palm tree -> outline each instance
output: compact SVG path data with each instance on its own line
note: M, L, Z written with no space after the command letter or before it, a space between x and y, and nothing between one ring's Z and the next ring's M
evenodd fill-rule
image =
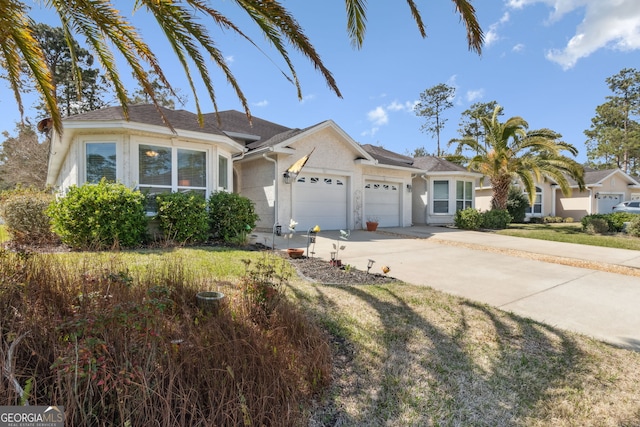
M549 129L527 131L528 123L521 117L511 117L502 124L497 120L502 111L502 107L496 105L492 117L482 117L482 123L486 134L485 143L480 144L473 136L453 141L458 144L456 154L462 154L466 148L476 154L468 161L468 169L480 173L489 180L493 191L492 202L492 209L506 209L509 189L514 179L518 178L524 189L529 195L530 203L533 204L536 192L535 184L548 178L556 183L565 195L571 195L571 190L568 177L575 179L581 190L584 188L583 167L573 159L562 154L565 150L575 157L577 149L572 145L560 140L561 135Z
M172 90L154 54L135 29L108 0L51 0L42 3L57 12L71 50L74 33L81 35L97 57L114 88L117 97L126 115L127 94L116 67L112 46L122 54L133 73L154 104L158 105L149 73L144 70L149 68L165 87ZM203 120L193 74L198 73L216 110L217 106L214 89L205 58L210 58L222 71L228 82L234 89L249 119L250 115L248 104L222 53L216 46L204 18L211 19L214 25L233 32L257 46L240 28L211 6L208 0L187 0L183 2L148 0L135 0L132 12L141 13L141 8L154 17L182 66L194 98L199 120ZM46 65L41 47L34 38L33 23L28 15L29 7L20 0L0 0L0 66L5 69L21 114L23 115L21 73L25 65L40 92L49 111L56 131L61 132L62 128L51 74ZM283 58L289 69L290 77L285 75L296 87L298 96L302 100L302 93L295 69L290 59L286 43L301 52L323 76L331 90L342 97L335 80L294 18L278 1L236 0L237 4L246 12ZM345 0L348 21L347 30L353 45L358 49L362 46L366 29L366 0ZM483 40L483 35L470 0L452 0L466 27L469 48L480 53ZM422 37L426 37L423 21L414 0L407 0L413 18Z

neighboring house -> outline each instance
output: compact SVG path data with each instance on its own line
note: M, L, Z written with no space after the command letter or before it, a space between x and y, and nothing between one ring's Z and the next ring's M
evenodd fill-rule
M640 181L619 169L597 170L585 168L584 177L585 189L580 191L576 181L569 178L572 194L565 196L556 183L549 181L536 184L536 195L534 203L528 210L527 217L559 216L564 218L570 217L577 221L589 214L604 213L610 213L613 206L625 200L640 199ZM492 189L486 185L476 188L476 206L482 210L490 209Z
M121 107L110 107L65 118L63 122L64 133L60 135L53 131L47 178L47 183L54 186L64 193L70 186L97 182L104 177L150 194L181 191L195 191L207 196L217 190L232 191L232 157L244 151L244 146L235 141L215 126L215 116L207 115L204 126L200 128L196 115L187 111L162 109L165 115L174 128L174 132L163 122L154 105L135 105L129 107L129 120L125 120ZM151 204L148 210L154 210Z
M464 167L441 158L432 156L414 158L412 165L421 170L413 177L412 188L412 216L414 224L444 225L453 224L455 212L470 207L476 207L475 185L481 174L469 171Z

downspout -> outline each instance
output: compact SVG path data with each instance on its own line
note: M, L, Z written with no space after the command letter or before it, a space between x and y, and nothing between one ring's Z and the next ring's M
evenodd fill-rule
M429 202L429 181L426 176L426 174L421 174L420 176L426 183L426 196L427 198L425 202L426 202L425 219L425 224L429 225L429 214L428 210L429 206L428 200Z
M266 160L274 163L274 229L275 225L279 223L279 217L278 195L279 197L278 190L278 165L276 160L268 156L268 153L263 153L262 157ZM269 151L271 152L274 150L270 147Z

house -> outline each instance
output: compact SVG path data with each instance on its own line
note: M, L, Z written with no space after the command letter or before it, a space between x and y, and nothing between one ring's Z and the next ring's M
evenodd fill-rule
M318 224L324 229L362 228L367 217L377 217L381 226L411 226L411 181L416 169L408 163L378 155L373 147L359 145L331 119L303 129L289 128L254 117L250 124L245 114L237 111L227 111L205 115L204 126L200 126L195 114L182 110L161 109L171 126L165 123L154 105L135 105L129 107L129 120L125 120L122 107L110 107L65 118L63 135L52 133L52 147L48 167L47 183L56 187L63 193L69 186L98 182L103 176L152 195L164 192L197 191L207 197L214 191L235 191L252 200L260 217L259 228L270 229L276 224L287 225L292 217L297 221L299 231ZM290 168L307 156L305 166L296 173ZM148 209L151 214L155 207L150 203Z
M597 170L585 168L584 175L585 189L581 192L576 181L569 177L569 182L572 193L565 196L556 183L549 181L536 184L536 194L533 206L530 206L527 212L527 217L561 216L565 218L569 217L578 220L589 214L604 213L610 213L615 205L625 200L640 199L640 181L618 169ZM476 206L482 210L490 210L492 190L487 186L478 186L476 190Z
M412 184L413 191L412 204L412 218L414 224L444 225L453 224L456 211L476 206L476 183L481 176L478 172L471 172L462 166L451 162L445 159L433 156L426 156L413 159L412 165L421 171L414 176Z

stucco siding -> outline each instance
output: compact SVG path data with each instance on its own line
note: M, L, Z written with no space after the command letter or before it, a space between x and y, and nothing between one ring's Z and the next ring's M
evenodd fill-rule
M260 218L256 226L261 229L271 229L276 221L275 214L275 184L274 180L275 172L275 163L262 159L258 159L241 163L237 165L239 174L241 175L241 186L238 190L241 195L254 201L256 212Z
M556 197L556 215L565 218L570 217L575 220L579 220L590 213L589 211L592 198L589 191L584 191L580 192L576 188L572 193L571 197L567 197L563 196L562 192L558 190Z

